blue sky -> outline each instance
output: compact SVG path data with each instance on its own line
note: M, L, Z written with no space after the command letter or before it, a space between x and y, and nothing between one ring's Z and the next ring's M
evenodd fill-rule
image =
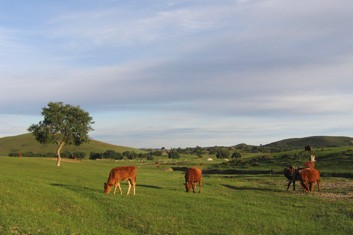
M29 126L42 120L41 111L52 100L80 106L91 114L95 122L90 137L113 144L142 148L146 147L167 148L223 145L228 146L243 143L260 145L286 138L326 135L353 136L353 2L349 0L321 0L301 1L261 0L173 1L143 0L41 1L4 0L0 2L0 137L16 135L26 133Z

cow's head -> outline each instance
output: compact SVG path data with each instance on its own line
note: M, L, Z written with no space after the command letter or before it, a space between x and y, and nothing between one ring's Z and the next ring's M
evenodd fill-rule
M309 156L311 157L311 160L309 161L314 162L317 160L315 160L315 156L313 155Z
M110 191L113 185L114 184L110 184L104 183L104 193L108 194Z

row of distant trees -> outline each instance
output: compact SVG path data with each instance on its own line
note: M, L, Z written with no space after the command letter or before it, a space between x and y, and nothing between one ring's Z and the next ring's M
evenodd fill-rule
M42 153L26 152L20 153L16 152L14 153L9 153L8 156L11 157L56 157L56 154L52 152L50 153ZM83 159L86 157L86 153L84 152L70 152L64 151L66 152L61 153L61 157L65 158L76 159Z
M146 153L137 153L133 151L126 151L121 153L113 150L108 150L102 153L91 153L89 159L93 160L100 159L113 159L117 160L128 159L132 160L135 159L141 159L154 160L154 157L158 157L162 156L165 151L167 153L167 157L171 159L179 159L180 155L177 151L173 150L168 151L160 150L150 150Z
M199 156L200 158L204 156L205 155L213 155L217 158L221 159L232 158L240 158L241 156L240 152L235 149L236 148L230 147L220 147L214 146L216 147L203 148L199 147L182 149L182 148L173 149L172 148L171 153L172 151L180 156L180 154L187 154Z
M223 159L228 158L240 158L241 154L235 151L233 152L227 148L219 147L214 149L217 151L207 153L200 148L196 148L192 151L185 152L185 149L159 150L149 150L145 153L137 153L133 151L118 152L114 150L107 150L104 152L92 152L88 155L90 160L105 159L113 159L117 160L128 159L141 159L154 160L155 157L159 157L164 154L170 159L179 159L181 156L181 154L193 154L201 157L205 154L210 154L215 155L215 157ZM15 152L8 155L11 157L54 157L57 155L54 153L39 153L29 152L19 153ZM87 157L85 152L71 152L65 151L61 153L61 158L78 159L84 159Z
M113 159L117 160L130 159L130 160L135 159L141 159L154 160L154 157L163 155L164 151L158 150L153 151L149 151L146 153L137 153L133 151L118 152L114 150L107 150L104 152L92 152L88 155L90 160L105 159ZM53 157L57 155L54 153L42 153L26 152L22 153L14 152L7 155L10 157ZM85 152L69 152L65 151L61 153L61 157L64 158L75 159L79 159L81 160L87 157ZM168 158L176 159L180 158L180 154L174 150L167 153Z

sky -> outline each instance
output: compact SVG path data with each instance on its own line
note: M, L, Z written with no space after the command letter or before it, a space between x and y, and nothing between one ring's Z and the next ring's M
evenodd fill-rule
M50 101L79 106L92 115L94 131L89 133L91 138L113 144L139 148L161 148L231 146L241 143L256 145L266 144L283 139L322 135L341 136L353 136L353 0L312 0L308 1L266 0L115 0L2 0L0 7L0 137L12 136L26 133L29 126L42 120L41 111Z

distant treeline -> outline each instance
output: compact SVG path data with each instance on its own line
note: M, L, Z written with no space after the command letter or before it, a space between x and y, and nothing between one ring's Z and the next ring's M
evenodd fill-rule
M17 153L9 153L8 156L11 157L50 157L55 157L57 156L56 153L51 152L49 153L41 153L27 152L23 152ZM86 157L86 153L84 152L62 152L61 155L62 158L79 159L83 159Z
M142 159L153 160L155 156L162 156L164 152L159 150L155 151L150 151L147 153L137 153L133 151L126 151L121 153L114 150L107 150L101 153L96 152L92 152L88 155L90 160L103 159L113 159L117 160L130 159ZM51 152L49 153L42 153L26 152L20 153L16 152L8 154L9 157L57 157L56 153ZM85 152L70 152L66 151L61 153L61 158L78 159L82 160L87 157ZM179 158L179 155L175 156L173 151L169 152L167 156L170 158Z
M160 149L147 149L145 153L137 153L133 151L118 152L114 150L107 150L104 152L91 152L88 157L88 159L92 160L101 159L113 159L117 160L128 159L141 159L154 160L154 157L159 157L163 155L171 159L179 159L182 154L186 154L195 155L201 158L203 156L213 156L220 159L227 159L225 158L237 159L241 158L241 153L244 152L260 153L258 152L267 153L274 153L289 149L270 147L272 148L261 146L253 146L244 144L240 144L240 145L229 147L216 146L212 147L199 147L199 146L192 148L177 148L169 150L164 148ZM25 152L21 153L16 152L8 154L8 156L13 157L56 157L56 153L51 152L49 153L43 153ZM87 158L87 155L85 152L73 152L65 151L61 153L61 158L79 159L83 159Z

